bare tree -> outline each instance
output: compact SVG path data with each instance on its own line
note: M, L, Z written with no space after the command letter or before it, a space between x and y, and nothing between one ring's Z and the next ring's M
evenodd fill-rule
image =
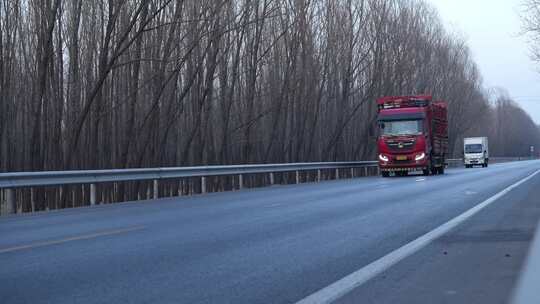
M537 139L538 131L527 115L512 102L491 102L464 39L445 30L434 8L422 0L381 1L377 0L129 0L63 1L11 0L0 3L0 171L120 168L273 162L321 161L372 159L376 152L376 98L383 95L430 94L449 103L452 152L459 156L461 137L472 134L489 134L493 139L496 154L522 154L521 147L530 143L518 134ZM66 187L60 190L40 189L25 194L21 209L26 211L73 206L84 203L88 188ZM146 197L148 184L140 182L100 186L99 201L108 202ZM192 181L171 184L166 193L197 191ZM531 9L527 23L534 30L537 14ZM230 180L223 178L215 181L216 189L230 184Z

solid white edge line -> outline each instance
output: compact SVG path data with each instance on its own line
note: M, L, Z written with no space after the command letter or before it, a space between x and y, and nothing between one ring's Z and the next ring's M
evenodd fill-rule
M540 285L540 225L538 225L532 244L529 249L526 261L522 267L522 271L516 288L513 294L511 303L516 304L540 303L540 294L537 289Z
M509 192L531 179L535 176L540 173L538 169L536 172L508 187L472 208L435 229L407 244L382 257L366 266L322 289L299 301L295 304L316 304L331 303L337 300L381 273L385 271L402 260L410 256L453 229L505 195Z

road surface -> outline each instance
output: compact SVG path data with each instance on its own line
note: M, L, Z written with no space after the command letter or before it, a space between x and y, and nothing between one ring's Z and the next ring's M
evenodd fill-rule
M494 165L486 169L451 169L443 176L393 178L385 179L377 177L265 188L144 202L120 204L0 218L0 303L296 303L384 257L455 218L540 169L540 162L530 161ZM535 175L510 191L452 230L355 288L339 295L336 303L505 303L511 295L540 216L540 175Z

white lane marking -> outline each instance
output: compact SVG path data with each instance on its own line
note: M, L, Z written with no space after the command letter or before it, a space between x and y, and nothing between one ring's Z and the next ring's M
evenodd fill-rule
M420 178L415 181L417 182L421 182L426 180L426 178Z
M450 231L502 197L517 187L521 185L540 173L540 169L532 174L525 178L508 187L462 214L458 216L426 234L382 257L368 265L326 287L299 301L295 304L313 304L332 303L394 265L423 248L432 242Z
M473 195L477 194L477 192L471 191L466 191L465 194L468 195Z
M0 254L6 253L28 249L30 249L48 246L60 244L68 242L97 238L100 237L113 235L130 232L144 229L144 226L136 226L138 227L133 227L121 229L112 230L96 233L78 236L72 237L56 240L41 242L30 244L11 247L0 249Z
M523 266L521 275L512 296L512 300L507 303L518 304L539 303L538 288L540 280L540 255L537 254L540 252L540 225L536 231L534 239L529 249L527 259Z

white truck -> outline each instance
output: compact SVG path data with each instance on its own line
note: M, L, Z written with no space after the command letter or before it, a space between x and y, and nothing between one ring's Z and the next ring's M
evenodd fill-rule
M488 167L489 161L489 156L488 137L473 137L471 138L464 138L464 163L466 168L471 168L476 165L480 165L483 167Z

